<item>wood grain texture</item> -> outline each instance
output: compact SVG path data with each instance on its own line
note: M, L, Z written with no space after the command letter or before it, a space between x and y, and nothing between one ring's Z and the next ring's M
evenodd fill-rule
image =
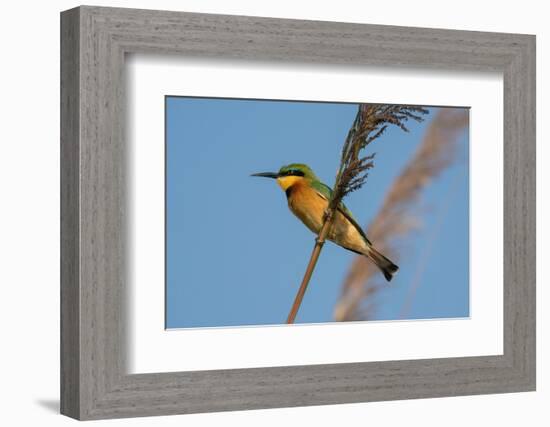
M60 114L61 120L60 163L62 167L60 180L61 192L60 220L61 236L60 246L61 250L61 293L60 297L61 321L60 353L61 357L60 383L61 393L61 412L73 417L78 417L80 413L80 384L79 377L80 371L79 320L80 316L79 261L79 165L79 103L80 89L78 75L80 66L79 61L79 14L77 9L66 13L61 21L61 77L62 98Z
M93 419L327 404L535 390L535 36L353 24L109 8L82 7L62 13L61 173L61 243L62 249L61 280L61 407L64 414L79 419ZM504 355L496 356L302 366L128 375L126 369L126 294L129 277L126 262L128 238L126 219L126 158L124 57L126 53L176 54L188 57L235 58L244 60L289 61L296 65L311 63L349 67L377 65L458 70L501 71L504 76L504 213Z

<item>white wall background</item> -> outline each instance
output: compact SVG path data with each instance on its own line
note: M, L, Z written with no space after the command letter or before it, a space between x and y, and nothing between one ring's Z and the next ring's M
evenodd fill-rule
M25 425L58 426L74 422L58 414L59 354L59 21L59 11L76 6L79 2L58 0L49 2L15 1L3 3L1 24L2 56L0 87L0 130L0 285L3 292L0 302L2 337L0 395L0 424L10 426ZM132 1L94 1L98 5L309 19L491 31L529 33L537 35L538 114L538 219L548 218L550 214L549 192L544 183L550 181L550 168L544 167L549 161L548 126L543 120L550 115L547 77L550 73L550 30L543 2L533 0L488 2L462 0L453 2L396 0L390 2L297 0L258 1L250 0L182 0ZM550 335L548 331L550 292L544 286L550 279L548 272L541 267L549 256L548 222L538 221L538 392L314 407L108 421L109 425L126 426L165 425L208 426L223 425L255 426L260 425L305 425L326 426L347 423L351 425L463 426L469 423L508 426L524 425L539 426L549 425L550 373L548 366Z

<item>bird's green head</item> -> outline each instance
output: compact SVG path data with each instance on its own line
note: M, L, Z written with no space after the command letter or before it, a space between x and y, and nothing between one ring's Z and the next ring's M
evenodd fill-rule
M319 180L312 169L307 164L293 163L281 167L277 173L270 172L256 173L251 176L258 176L276 179L278 183L284 191L299 182L306 180L314 181L312 180Z
M278 177L289 176L296 176L303 177L307 179L316 180L318 179L314 172L308 165L304 164L296 163L291 164L287 165L281 167L278 173Z

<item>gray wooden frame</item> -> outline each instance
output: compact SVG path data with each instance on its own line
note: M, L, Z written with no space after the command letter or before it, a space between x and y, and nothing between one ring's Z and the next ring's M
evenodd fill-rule
M61 413L79 419L93 419L297 406L535 390L535 36L475 32L156 11L90 7L84 6L61 13ZM125 365L126 208L124 114L124 57L129 52L166 53L197 57L236 58L331 64L353 66L366 64L458 70L485 70L503 72L504 80L504 355L495 356L396 361L127 375Z

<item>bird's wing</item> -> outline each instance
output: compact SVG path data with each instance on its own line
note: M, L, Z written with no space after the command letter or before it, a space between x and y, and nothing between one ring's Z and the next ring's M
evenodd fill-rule
M329 201L333 192L331 188L325 184L319 181L314 181L311 185L316 191L320 196ZM345 205L342 201L338 208L339 211L355 223L356 222L351 212Z
M367 237L361 226L356 221L351 212L345 205L342 201L337 208L354 226L369 245L371 245L371 243ZM311 184L312 188L314 188L319 196L327 200L327 201L331 199L332 193L332 189L325 184L319 181L313 181Z

